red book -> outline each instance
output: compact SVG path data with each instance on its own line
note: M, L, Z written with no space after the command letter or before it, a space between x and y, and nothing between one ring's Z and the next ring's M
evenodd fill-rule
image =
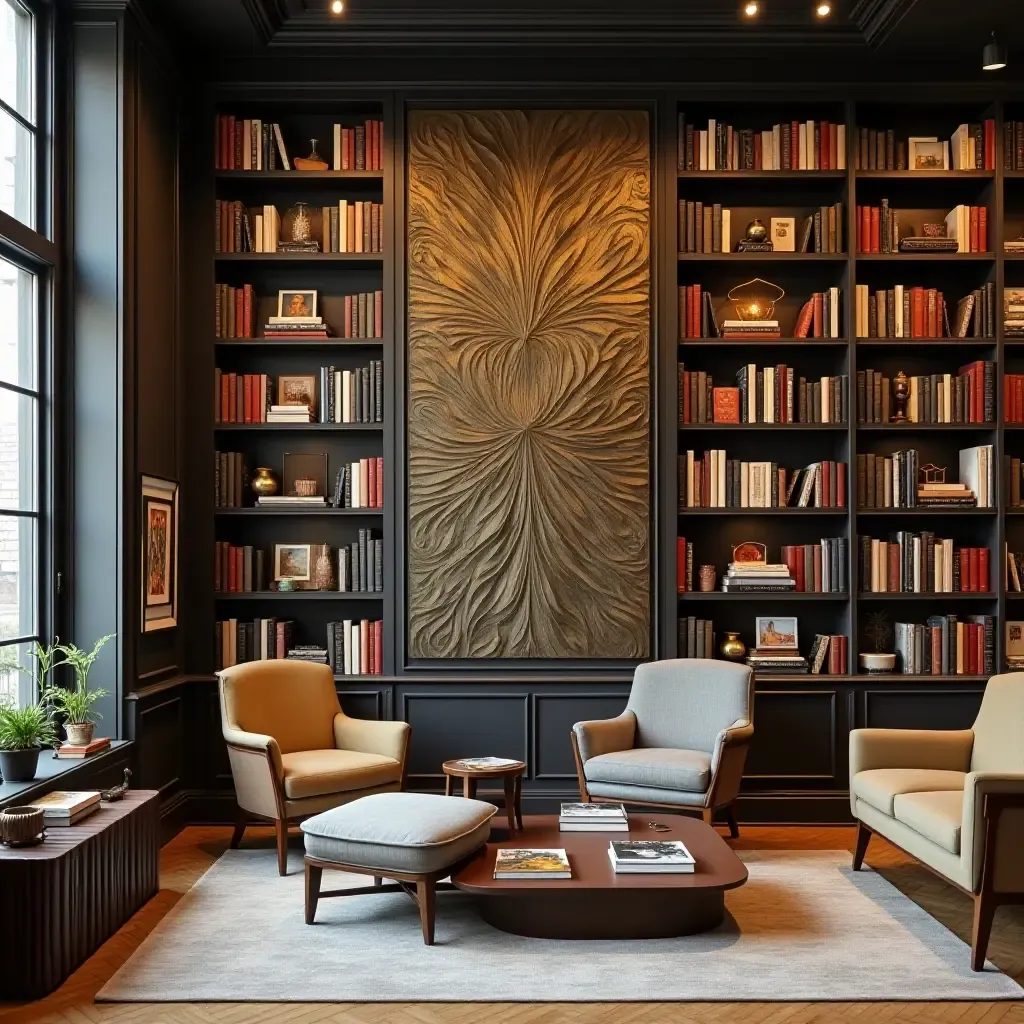
M847 464L844 462L837 462L836 485L836 507L842 508L846 508L846 484Z
M686 592L686 542L685 538L677 538L677 592L682 593Z
M372 471L368 471L367 475L368 491L367 497L368 507L373 508L378 507L376 489L377 480L376 473Z
M238 423L237 410L237 374L232 373L226 375L229 387L228 410L228 415L224 422L231 423Z
M699 284L692 285L691 303L689 307L689 312L691 324L691 332L690 337L694 338L698 338L702 336L701 323L701 288Z
M979 592L979 549L975 547L968 548L968 568L969 592L974 593Z
M972 624L975 631L975 647L974 674L982 674L985 662L984 649L984 627L980 624Z
M1019 423L1024 422L1024 375L1016 375L1016 386L1014 399L1015 417L1015 422Z
M858 203L855 212L856 244L856 251L859 253L863 251L862 246L862 220L864 207Z
M820 339L823 335L823 294L817 291L813 296L813 337Z
M995 170L995 123L994 119L987 119L984 123L984 147L985 151L984 164L984 170Z
M844 673L845 668L843 660L843 651L841 642L844 638L837 635L830 636L828 655L828 673L832 675L840 675Z
M831 482L831 465L829 461L825 460L821 462L821 503L822 507L830 507L829 496L831 492L830 484Z
M870 223L869 246L868 252L873 253L880 253L880 208L876 207L870 207Z
M978 555L977 585L976 589L980 592L989 592L989 548L978 548Z
M244 300L243 289L235 289L235 317L234 321L235 325L235 337L242 337L244 324Z
M384 461L382 457L375 458L375 472L377 484L377 489L378 509L383 507L384 486L383 477L383 471Z
M980 252L988 252L989 250L987 239L987 207L982 206L978 208L978 243Z
M713 422L725 424L740 424L740 389L735 387L714 387L713 392Z
M373 624L375 643L375 661L373 667L373 674L378 675L383 675L383 642L382 640L383 620L376 620Z
M794 338L806 338L811 327L814 313L814 302L810 298L803 306L797 319L794 334Z
M238 131L237 133L236 119L234 115L227 116L226 135L226 141L228 149L224 163L225 169L232 170L240 168L240 161L236 160L237 147L236 142Z
M888 563L888 569L887 592L896 593L900 591L900 553L897 544L889 544L887 547Z
M860 252L865 253L870 252L871 236L871 209L868 205L861 207L859 230L859 240L858 247Z

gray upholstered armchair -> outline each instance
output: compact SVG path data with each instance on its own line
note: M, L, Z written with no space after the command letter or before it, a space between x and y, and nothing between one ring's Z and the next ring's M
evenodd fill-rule
M731 804L738 793L747 751L753 732L753 673L748 667L711 659L677 659L638 665L625 712L615 719L577 723L571 732L582 802L620 802L699 812L709 824L716 810L723 807L733 839L739 834Z

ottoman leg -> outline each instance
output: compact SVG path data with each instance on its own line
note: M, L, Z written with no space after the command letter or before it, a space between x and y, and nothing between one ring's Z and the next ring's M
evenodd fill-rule
M417 901L419 906L421 925L424 943L428 945L434 945L435 909L435 882L433 878L417 880Z
M319 897L322 874L322 868L311 864L307 861L305 865L305 923L309 925L313 924Z

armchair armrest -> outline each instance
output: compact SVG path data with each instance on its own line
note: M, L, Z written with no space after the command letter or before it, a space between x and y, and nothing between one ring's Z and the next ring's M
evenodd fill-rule
M738 720L729 727L720 731L716 738L711 760L711 774L717 773L723 757L730 747L748 746L754 733L754 728L751 722L744 720Z
M238 748L245 752L255 753L264 755L279 777L283 774L280 749L275 738L268 735L248 732L225 725L222 727L223 736L229 747Z
M222 730L227 745L238 805L243 809L270 819L285 818L283 782L283 768L279 746L275 738L268 735L247 732L224 724Z
M637 721L634 712L627 709L617 718L576 723L573 728L581 762L585 762L591 758L607 753L632 749L634 745Z
M720 731L716 737L711 760L711 780L706 805L713 808L730 804L737 796L741 782L748 748L754 733L753 724L746 720L738 720L729 727Z
M934 770L969 771L974 735L972 730L946 731L930 730L876 729L853 729L850 734L849 758L851 779L861 771L876 769L897 769L904 768Z
M969 772L965 783L962 826L961 855L964 860L975 893L981 890L983 871L989 873L988 887L997 892L1024 892L1024 858L1019 854L1024 842L1024 772Z
M342 712L335 715L333 725L335 746L340 749L373 754L394 759L404 766L410 731L410 726L406 722L366 720L351 718Z

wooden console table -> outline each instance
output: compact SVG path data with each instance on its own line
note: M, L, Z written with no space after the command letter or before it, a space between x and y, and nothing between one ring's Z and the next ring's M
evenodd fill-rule
M0 957L0 999L23 1000L39 998L54 990L159 890L159 804L157 791L129 791L121 801L105 805L73 827L48 828L45 841L40 846L16 850L0 846L0 918L13 941Z

